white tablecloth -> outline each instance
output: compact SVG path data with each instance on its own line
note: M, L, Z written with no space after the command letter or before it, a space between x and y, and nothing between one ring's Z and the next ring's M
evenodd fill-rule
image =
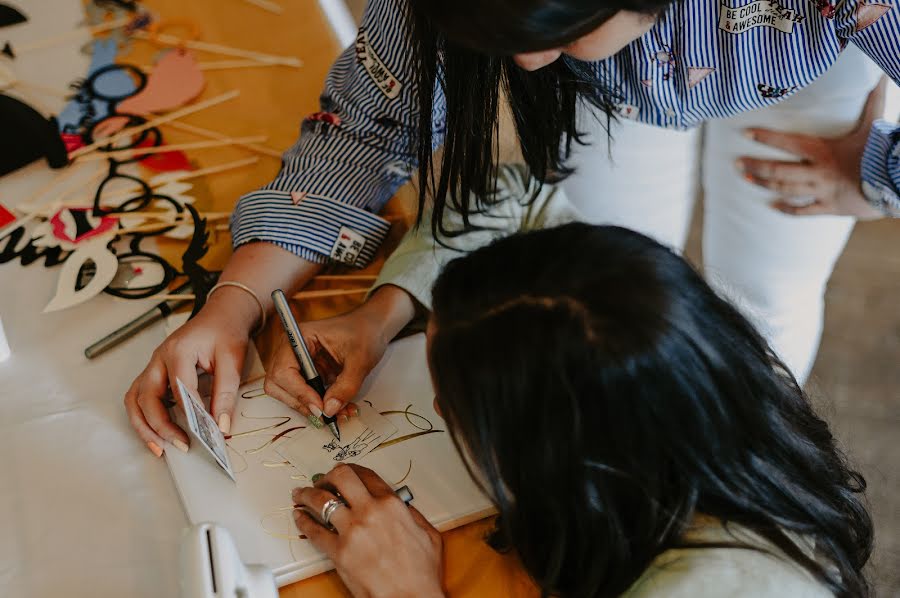
M150 307L150 302L127 302L102 295L79 307L49 315L40 313L54 292L60 266L49 270L37 263L22 268L17 262L0 266L0 315L13 353L9 360L0 364L0 597L142 597L177 596L179 536L186 520L164 461L154 458L130 429L122 403L123 394L164 335L161 323L95 361L83 357L85 346ZM61 89L86 74L89 58L78 51L86 37L58 47L21 56L15 63L20 78ZM3 40L36 40L77 27L83 18L80 0L30 0L18 3L31 20L25 25L2 29ZM0 180L0 201L13 206L52 175L42 162ZM45 99L45 103L58 110L62 103Z

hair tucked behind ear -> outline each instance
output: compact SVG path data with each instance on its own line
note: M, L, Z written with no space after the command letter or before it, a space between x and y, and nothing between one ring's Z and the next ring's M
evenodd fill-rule
M514 550L547 596L617 596L630 587L658 554L675 547L703 548L683 535L697 513L740 525L761 535L841 598L858 598L871 595L862 571L872 549L872 523L861 497L866 483L844 460L826 423L816 415L796 381L748 321L714 292L682 258L645 236L620 228L573 224L507 238L448 264L433 289L433 332L429 358L439 405L460 451L466 453L500 512L496 541ZM815 542L815 554L808 554L798 537ZM737 539L727 547L747 547Z
M498 137L501 89L506 91L524 160L535 178L542 183L563 178L572 172L565 164L574 143L583 143L576 125L577 105L582 102L598 109L609 120L614 113L616 94L602 83L590 65L565 56L550 65L535 72L528 72L515 65L512 58L487 55L450 42L424 15L412 13L414 45L417 49L419 119L416 144L419 181L419 223L429 197L433 200L432 232L438 235L450 235L460 232L444 229L442 214L447 202L462 214L465 224L469 226L468 215L486 202L495 189L499 149ZM433 136L432 108L436 92L442 94L446 102L446 121L439 127L444 130L443 158L436 174L433 153L437 145Z

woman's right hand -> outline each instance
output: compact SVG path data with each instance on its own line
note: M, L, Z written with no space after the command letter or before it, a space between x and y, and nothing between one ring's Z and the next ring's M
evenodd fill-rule
M197 367L213 375L213 390L210 411L223 433L229 433L250 332L259 318L259 309L252 298L238 288L223 287L210 296L208 302L198 314L166 339L153 353L149 363L127 391L124 401L130 422L140 437L157 457L161 456L167 441L186 453L189 443L188 435L170 419L164 399L170 388L176 388L176 377L192 390L197 390Z
M390 341L412 318L415 312L414 302L406 292L392 285L386 285L379 288L363 305L348 313L328 319L300 324L300 328L317 369L328 386L324 397L320 397L304 380L297 361L285 335L281 335L281 342L266 369L267 375L264 387L266 393L307 416L335 415L341 412L355 398L367 376L381 360Z

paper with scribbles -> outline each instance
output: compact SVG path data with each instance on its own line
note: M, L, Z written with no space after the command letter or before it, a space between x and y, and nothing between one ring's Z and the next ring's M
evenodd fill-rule
M275 447L275 450L301 473L311 480L315 474L328 472L336 465L342 463L357 463L378 446L396 434L397 429L387 418L365 403L358 404L359 415L339 423L341 439L336 439L327 427L319 429L310 426Z

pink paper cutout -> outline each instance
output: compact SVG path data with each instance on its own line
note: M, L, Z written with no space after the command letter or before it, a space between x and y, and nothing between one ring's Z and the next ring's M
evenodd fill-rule
M890 5L878 3L868 3L861 1L857 7L856 16L857 20L856 31L858 32L870 26L880 19L887 11L891 9Z
M203 73L198 67L191 52L183 50L173 50L168 52L159 60L148 78L146 86L139 93L124 100L117 105L116 109L119 113L143 115L148 113L163 112L185 105L199 96L205 85L205 79Z
M117 225L117 218L109 216L104 216L98 220L89 214L93 208L65 208L60 210L50 219L52 234L56 239L73 244L79 244L110 231ZM78 220L82 220L82 227L91 227L78 234Z
M704 80L716 70L714 68L704 67L688 67L688 90L694 87Z

